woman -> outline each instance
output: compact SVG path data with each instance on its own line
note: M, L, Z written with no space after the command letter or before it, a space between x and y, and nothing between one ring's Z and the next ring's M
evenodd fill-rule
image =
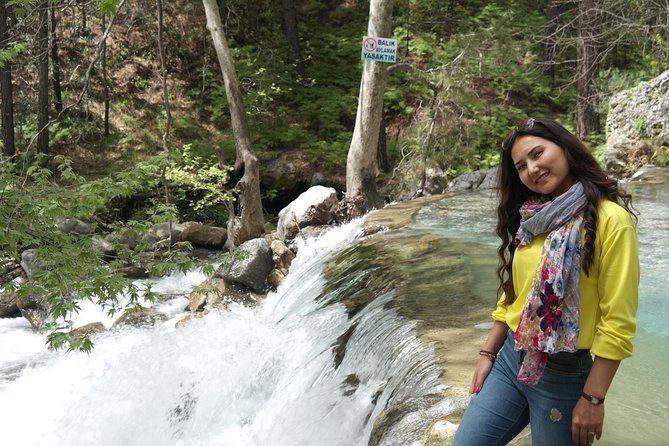
M470 389L472 397L453 442L455 446L507 445L525 426L530 425L533 446L589 445L603 434L604 400L621 360L631 355L638 298L639 266L636 237L629 195L617 187L616 181L609 179L582 143L561 125L549 119L527 118L504 141L501 153L497 233L501 239L498 274L502 295L493 314L494 324L481 351Z

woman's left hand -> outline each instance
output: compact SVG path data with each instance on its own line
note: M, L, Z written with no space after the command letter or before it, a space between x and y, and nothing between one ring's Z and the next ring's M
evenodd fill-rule
M579 446L587 446L593 444L595 439L599 440L602 435L604 415L605 414L604 405L594 405L580 397L574 409L572 415L572 423L571 427L572 437L572 441Z

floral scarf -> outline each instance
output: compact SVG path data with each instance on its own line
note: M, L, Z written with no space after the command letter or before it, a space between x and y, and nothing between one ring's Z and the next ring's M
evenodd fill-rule
M581 243L581 230L583 223L583 209L587 203L581 182L577 182L566 192L550 201L531 199L525 202L520 210L521 218L520 226L514 240L515 247L520 250L531 242L535 234L550 232L545 241L542 249L541 258L514 337L515 342L514 349L524 351L525 355L517 377L517 381L533 385L539 382L549 355L560 351L575 352L579 331L579 318L580 296L579 286Z

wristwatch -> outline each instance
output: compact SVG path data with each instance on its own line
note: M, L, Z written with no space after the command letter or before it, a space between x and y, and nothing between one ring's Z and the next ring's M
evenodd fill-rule
M600 398L590 395L583 391L582 396L585 400L594 405L599 405L603 404L605 399L604 397Z

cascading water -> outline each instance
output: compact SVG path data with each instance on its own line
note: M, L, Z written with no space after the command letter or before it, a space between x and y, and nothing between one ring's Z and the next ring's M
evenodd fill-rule
M0 427L4 444L15 445L344 445L389 444L410 445L431 420L461 404L456 401L442 401L435 405L429 396L440 391L440 369L432 348L417 339L415 325L388 305L395 292L389 287L353 310L345 303L351 283L364 281L373 271L358 270L350 280L339 276L340 287L329 286L323 270L338 252L361 237L359 222L328 231L320 239L301 244L290 274L276 291L254 309L234 304L225 312L213 312L178 329L173 328L176 317L156 328L116 328L99 336L92 354L50 352L36 346L38 335L22 331L15 320L3 320L0 332L2 348L15 342L30 348L0 360ZM165 293L185 292L203 277L196 273L163 279L155 285ZM431 411L432 417L422 416L422 421L402 422L404 415L420 410ZM184 308L184 297L163 305L163 311L173 315L175 308ZM374 421L391 412L393 421L375 428Z
M425 431L432 422L466 403L456 392L441 391L455 376L449 374L459 360L475 364L476 352L473 339L464 339L466 356L449 363L448 349L459 329L488 320L495 293L494 197L488 193L455 196L425 206L408 227L364 237L359 222L333 229L318 239L302 242L288 277L277 290L254 308L233 304L227 311L213 312L176 330L174 325L187 301L183 296L153 306L172 319L154 328L115 328L98 336L92 355L46 351L43 336L33 333L23 318L0 320L0 445L283 445L410 446L425 443ZM664 242L669 235L669 185L629 184L641 214L638 227L642 271L638 334L633 358L623 362L607 397L607 415L601 445L661 445L669 438L664 358L669 355L669 337L666 327L667 256ZM185 294L205 278L196 271L155 281L153 288L166 295ZM87 306L77 324L100 320L108 326L114 321Z

